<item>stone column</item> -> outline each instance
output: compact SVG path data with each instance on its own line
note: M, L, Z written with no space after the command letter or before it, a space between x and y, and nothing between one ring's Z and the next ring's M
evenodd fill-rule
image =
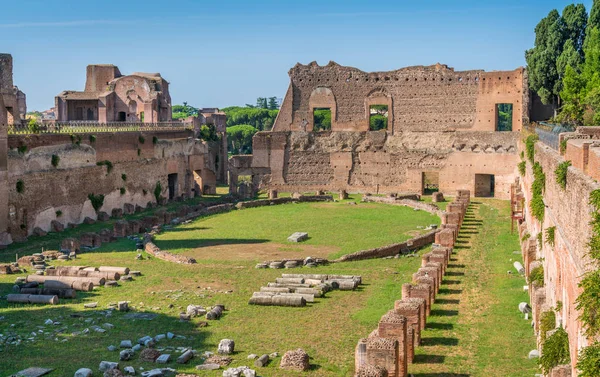
M398 342L398 361L395 372L388 368L389 374L399 377L406 377L408 370L408 343L412 343L412 339L408 340L407 323L407 319L403 316L399 314L395 310L391 310L382 316L379 322L378 329L378 337L394 339Z
M409 357L409 363L412 363L414 359L414 351L417 346L420 345L421 339L421 323L420 307L419 303L400 300L395 302L394 311L398 314L404 316L407 320L407 325L413 334L413 342L408 344L407 348Z
M388 372L388 377L397 377L395 373L398 363L399 344L397 340L375 336L374 336L367 339L367 364L375 366L379 366L385 368Z

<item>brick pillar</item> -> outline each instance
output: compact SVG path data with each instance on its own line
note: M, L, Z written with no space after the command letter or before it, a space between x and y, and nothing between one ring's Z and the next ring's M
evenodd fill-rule
M363 338L359 340L355 349L355 371L358 372L361 368L364 364L365 366L367 362L367 338Z
M436 284L437 282L437 288L436 293L438 292L443 280L443 266L440 262L430 261L426 266L421 268L427 269L431 268L437 271L437 279Z
M417 272L413 274L413 281L416 282L418 278L425 277L431 279L433 283L431 287L435 297L439 289L439 280L438 273L437 269L429 267L423 267L419 268Z
M455 242L455 239L453 230L449 229L442 229L441 231L436 233L435 236L435 243L443 247L453 247Z
M532 306L532 314L534 325L534 331L537 332L539 331L540 320L541 314L545 305L546 301L546 297L545 288L541 287L529 292L530 294Z
M426 304L424 299L414 297L416 298L409 298L398 301L404 302L411 303L418 305L419 309L419 321L420 329L423 330L426 326Z
M432 253L425 253L427 254L423 254L421 258L421 267L425 267L425 265L429 262L432 255Z
M430 286L420 284L416 285L408 284L402 284L402 299L405 300L409 298L421 298L425 300L425 308L426 318L430 315L432 300L431 302L431 297L432 291Z
M420 276L416 274L413 274L413 282L416 284L429 286L430 293L430 297L429 299L431 303L433 303L436 295L435 290L436 283L434 278L429 276Z
M445 264L446 266L449 264L451 256L452 250L451 248L443 247L436 247L432 249L431 254L434 255L444 255L446 260Z
M397 371L399 347L398 341L393 339L374 336L367 339L367 364L375 366L379 366L385 368L388 372L388 377L396 377L396 375L393 371Z
M269 199L276 199L278 196L278 191L274 189L270 189L272 190L269 190Z
M408 347L407 318L398 314L393 310L391 310L382 316L379 322L378 329L378 335L382 338L389 338L398 341L398 361L395 370L388 368L388 374L399 377L406 377L408 370Z
M411 345L409 342L408 349L408 353L410 357L408 362L412 363L414 358L414 349L421 344L421 308L419 303L406 301L402 300L395 301L394 309L397 314L404 316L407 320L408 327L413 333L413 341Z
M428 264L435 263L439 263L441 270L442 277L445 273L447 264L447 260L445 255L441 254L432 254L430 258L430 260Z

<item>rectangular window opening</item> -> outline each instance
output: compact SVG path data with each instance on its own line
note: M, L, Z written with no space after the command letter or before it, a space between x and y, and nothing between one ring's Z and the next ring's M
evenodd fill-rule
M496 131L512 131L513 109L513 104L508 103L496 104Z
M387 131L388 123L388 105L371 105L369 109L369 131L376 131L386 129Z
M326 131L331 131L331 118L332 120L331 108L314 108L313 113L313 132Z

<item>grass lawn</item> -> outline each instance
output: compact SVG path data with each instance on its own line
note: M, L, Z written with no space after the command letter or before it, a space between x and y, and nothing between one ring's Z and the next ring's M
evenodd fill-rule
M160 247L196 257L197 265L180 265L155 259L136 260L133 241L121 240L80 256L78 260L66 263L77 265L124 265L143 272L143 276L114 288L99 288L89 293L78 293L77 300L62 300L58 307L13 305L0 300L0 332L4 337L19 336L25 341L19 345L6 345L0 340L0 377L33 366L57 368L50 376L72 376L77 368L88 367L96 372L100 360L118 361L118 351L108 351L107 347L127 338L134 341L143 336L171 332L186 337L162 341L157 345L175 358L180 354L167 347L191 347L200 351L215 351L220 339L229 338L236 340L236 352L232 366L253 365L246 355L279 352L302 347L312 356L310 373L285 372L278 369L280 357L257 372L262 376L352 376L354 361L354 348L359 338L367 336L377 325L379 319L401 295L401 284L408 281L420 265L420 258L381 259L321 266L309 272L363 275L364 286L353 292L334 291L305 308L255 307L246 304L252 292L286 271L253 269L257 261L294 256L332 256L401 241L422 230L416 227L440 222L437 218L423 211L374 203L351 205L345 202L292 204L251 209L202 218L159 235L157 242ZM424 336L425 345L419 348L419 363L409 366L414 376L530 376L536 368L526 355L535 343L528 322L522 319L516 307L519 301L527 299L521 291L522 279L505 273L511 266L512 251L518 249L517 235L509 236L508 203L490 200L475 207L472 221L461 234L461 244L449 271L444 288ZM190 304L209 305L223 303L228 309L219 321L210 321L208 327L200 327L201 318L181 323L178 315ZM127 299L136 311L157 314L154 320L127 319L124 313L106 311L108 304ZM306 230L311 238L303 244L291 246L285 241L289 233ZM0 296L10 292L16 275L0 275ZM199 360L194 358L188 365L168 364L179 370L193 373ZM133 361L120 364L151 369L156 365L141 362L137 354ZM115 326L101 334L90 329L106 323ZM82 309L86 302L98 302L98 309ZM207 376L220 376L222 371L200 373ZM58 321L60 325L43 325L47 319ZM87 328L91 330L88 334L77 333ZM14 255L14 250L8 249L6 256Z

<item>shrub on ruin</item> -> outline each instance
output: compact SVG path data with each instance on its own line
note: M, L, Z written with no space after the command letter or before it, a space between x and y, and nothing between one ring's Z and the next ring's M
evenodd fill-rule
M31 133L38 133L41 131L41 127L40 126L37 122L37 119L33 118L29 119L27 126L28 131Z
M567 146L567 139L564 139L560 141L560 153L563 154L566 152Z
M547 332L555 329L556 325L556 313L552 310L551 310L540 313L540 339L542 344L546 339Z
M121 176L121 177L123 181L127 181L127 176L124 172Z
M519 173L521 176L525 176L526 170L526 161L521 161L518 165L518 169Z
M529 233L526 232L521 238L521 241L524 242L526 241L531 237Z
M540 249L543 247L543 230L539 232L536 237L537 241L538 244Z
M120 194L123 195L126 193L126 189L125 187L121 187L120 190Z
M153 137L152 141L155 146L158 142L158 138L157 136L153 136Z
M543 287L544 285L544 270L543 266L539 266L534 268L530 271L529 278L529 282L533 284L534 286L539 287Z
M90 143L94 143L96 140L96 136L94 135L90 135L89 138Z
M89 194L88 197L92 205L92 206L96 212L103 206L104 200L104 195L100 194L96 195L92 194Z
M533 172L534 180L532 184L532 198L530 204L531 211L533 216L541 222L543 222L544 217L545 213L545 205L543 199L543 193L545 189L545 174L540 163L536 162L533 166Z
M600 342L596 341L596 342L589 346L582 349L579 355L576 367L579 371L579 377L595 377L600 376Z
M577 286L583 290L576 300L576 308L580 313L579 319L582 323L587 337L594 337L600 334L600 300L598 299L600 296L600 271L596 270L585 274L583 278Z
M63 213L61 210L57 210L56 213L55 211L56 217L61 217Z
M17 180L16 185L16 191L19 193L23 193L24 191L24 182L21 180Z
M81 141L81 136L79 135L71 134L70 136L72 144L80 145Z
M559 312L561 311L563 306L563 302L561 301L557 301L556 303L555 312Z
M571 161L565 161L560 164L559 164L555 170L556 181L559 185L564 191L566 188L568 167L571 166Z
M139 135L138 140L140 144L144 144L145 142L145 138L141 135Z
M154 195L157 203L160 203L160 200L162 192L162 186L159 180L156 184L154 191Z
M18 152L19 153L21 154L25 154L27 151L28 147L26 145L22 145L17 148Z
M538 140L538 136L536 135L530 135L526 138L525 142L527 159L532 163L534 163L535 151L535 144Z
M113 163L107 160L103 160L105 161L100 161L96 163L99 166L106 166L107 170L107 174L108 174L112 171L113 167Z
M590 248L589 253L591 257L597 260L600 260L600 194L600 189L591 192L589 199L589 204L593 207L592 220L590 224L592 229L592 235L588 244L589 248Z
M570 363L569 341L567 332L561 327L549 337L545 340L542 346L542 351L539 363L544 373L548 374L551 369L559 365Z
M54 154L51 157L51 165L56 168L58 167L60 161L60 157L58 155Z
M140 156L141 154L141 150L139 147L137 150L137 155Z
M522 159L523 161L525 157L524 152L525 151L521 151L520 154L521 161Z
M554 247L555 243L555 233L556 227L554 226L552 227L548 227L545 232L546 233L545 238L546 243L553 247Z

